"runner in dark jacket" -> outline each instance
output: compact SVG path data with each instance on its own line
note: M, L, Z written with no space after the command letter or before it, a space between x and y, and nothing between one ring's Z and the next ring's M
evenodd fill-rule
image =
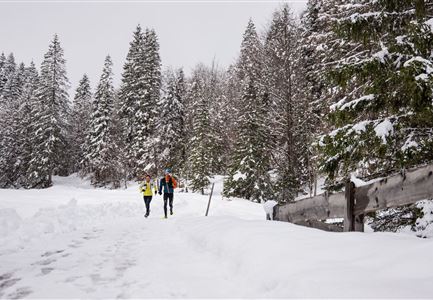
M176 180L172 177L170 168L165 170L165 175L160 181L159 190L159 194L161 195L163 189L164 193L163 197L164 203L164 210L165 218L167 218L167 203L169 204L170 208L170 213L172 216L173 212L173 202L174 190L177 186L177 184Z

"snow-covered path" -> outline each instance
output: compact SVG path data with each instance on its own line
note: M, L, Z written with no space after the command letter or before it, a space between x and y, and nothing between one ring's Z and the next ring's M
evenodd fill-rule
M174 222L170 220L165 222L158 219L149 219L143 225L143 219L134 218L120 223L94 227L84 231L71 233L42 241L40 245L8 256L1 268L3 273L1 285L5 296L27 295L38 298L48 298L62 296L75 298L90 297L116 298L137 297L195 297L239 295L227 269L219 267L215 268L215 259L211 253L192 247L178 231Z
M207 203L207 197L189 193L177 193L175 200L175 215L167 220L162 219L162 202L160 196L154 197L150 219L143 218L143 204L135 186L124 191L95 190L72 178L59 180L53 188L42 191L22 191L0 190L0 298L131 298L285 297L431 297L433 293L433 240L424 240L400 234L350 233L329 233L284 223L266 221L261 205L242 200L222 201L219 192L222 186L217 184L216 193L211 206L210 217L203 217Z
M229 270L220 264L215 267L215 257L212 253L194 245L179 227L178 220L184 218L198 218L204 214L207 203L207 197L193 194L176 194L175 203L175 215L166 220L161 218L163 214L161 196L154 196L151 215L148 219L143 218L144 207L135 187L124 191L94 190L76 180L72 183L58 177L58 186L42 191L35 191L33 195L28 191L19 191L7 190L0 191L8 197L1 205L14 208L25 216L36 214L28 219L19 220L19 227L6 235L0 250L0 297L15 298L25 297L40 298L66 297L71 298L186 297L206 297L210 295L216 297L241 296ZM233 201L233 214L244 214L246 218L263 219L264 213L260 205ZM221 203L215 202L210 213L221 214ZM221 180L214 196L214 201L222 201L220 196ZM49 206L58 201L64 204L53 209ZM5 224L14 222L5 217ZM78 200L67 202L71 197Z

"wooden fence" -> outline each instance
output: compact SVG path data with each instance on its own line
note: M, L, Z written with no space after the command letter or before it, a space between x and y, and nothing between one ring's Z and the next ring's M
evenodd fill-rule
M388 177L367 185L356 187L354 183L349 181L346 184L344 192L336 193L326 193L295 202L279 204L274 207L273 216L274 220L284 221L330 231L364 231L364 215L377 210L411 204L421 200L433 198L433 165L429 165L423 167L402 171L401 173ZM337 225L324 223L323 221L331 218L344 218L343 228Z

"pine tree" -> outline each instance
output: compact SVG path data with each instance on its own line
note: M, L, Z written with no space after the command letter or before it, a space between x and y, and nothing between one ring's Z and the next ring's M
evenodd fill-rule
M302 128L301 132L309 147L304 151L309 154L303 162L307 167L306 179L309 176L310 194L317 192L317 180L319 173L319 151L317 142L323 134L329 133L332 129L327 119L332 105L338 102L348 94L355 95L360 93L356 83L356 75L344 85L336 85L330 78L331 71L342 63L346 56L354 61L361 60L368 55L368 49L364 46L344 38L334 30L340 21L362 12L363 8L358 5L352 5L353 1L333 0L326 1L320 0L310 0L307 4L307 10L301 20L299 46L299 55L298 64L301 70L294 78L301 87L297 98L304 99L303 104L308 118L302 121ZM328 188L333 189L334 180L328 180Z
M32 142L34 149L30 163L29 170L29 183L31 187L45 188L52 185L52 176L56 174L65 175L64 162L67 161L65 155L67 147L67 139L68 123L70 110L67 90L69 82L66 75L65 62L62 49L57 35L55 35L51 43L42 63L41 68L38 88L35 94L37 101L37 107L34 112L36 121L35 125L35 135Z
M186 84L186 80L182 67L176 71L176 77L174 93L178 103L180 103L179 112L178 123L176 127L176 130L179 142L178 143L178 150L175 156L178 163L178 167L181 174L185 172L185 166L187 159L186 146L187 142L186 126L185 105L187 89Z
M355 76L358 93L349 94L331 107L332 112L330 120L335 130L323 138L322 142L324 157L323 168L332 179L337 179L345 176L352 171L363 177L387 175L400 169L433 160L430 150L433 136L431 132L433 118L432 111L432 75L429 71L432 67L431 46L433 42L433 34L430 27L425 23L428 15L425 1L416 2L410 1L397 7L393 1L358 1L365 12L343 20L340 25L340 34L372 50L369 57L353 61L353 57L348 57L332 74L337 84L343 86Z
M203 194L205 188L209 185L211 172L210 158L211 148L210 126L209 105L209 99L206 95L206 81L207 73L205 65L198 65L194 70L191 80L188 98L190 99L190 106L193 110L189 112L192 117L191 121L190 142L188 149L189 156L188 161L188 176L190 179L190 184L193 191L199 191Z
M0 180L1 186L6 187L15 186L17 177L18 175L16 171L17 161L17 153L20 149L18 133L20 125L20 121L18 113L20 106L20 99L24 85L25 67L23 63L11 73L15 66L13 56L11 56L8 62L10 68L8 74L8 79L3 88L2 95L1 118L2 116L1 137Z
M338 182L351 173L364 178L369 179L386 176L399 170L433 161L432 151L433 145L433 59L431 51L433 40L432 27L428 21L433 12L433 6L427 1L405 1L398 4L394 1L359 1L352 2L360 12L340 20L336 31L346 39L357 44L360 49L368 49L367 54L360 52L345 57L331 74L332 78L341 89L349 85L355 86L342 99L331 106L330 123L335 129L321 140L321 148L323 156L322 166L331 180ZM394 209L378 213L372 227L378 230L395 230L404 225L414 225L420 210L413 206Z
M86 137L90 128L90 120L92 109L92 94L88 76L84 74L77 87L74 99L72 112L71 115L71 132L70 137L71 143L71 153L73 165L72 168L72 172L76 172L80 170L80 165L84 158L84 154L86 149Z
M7 80L6 74L5 73L6 57L3 52L2 52L0 56L0 102L1 104L1 100L3 89L3 87Z
M221 95L217 104L211 114L212 116L216 115L218 119L215 123L216 131L219 132L222 140L222 151L220 151L218 155L222 160L223 164L222 163L223 170L219 173L226 175L227 173L236 140L236 136L238 121L237 119L243 108L239 100L242 96L242 88L237 77L235 65L231 65L224 73L221 82Z
M155 129L157 121L156 119L157 113L157 105L160 96L161 78L161 62L159 54L159 45L157 35L153 29L146 29L143 39L144 47L145 51L144 56L144 75L143 79L144 89L144 95L140 98L140 102L136 113L137 121L137 132L134 140L131 146L136 156L136 173L141 171L157 173L158 168L155 164L155 149L156 143L153 138L156 133Z
M274 13L272 21L266 35L265 44L266 78L270 102L269 107L270 111L268 123L272 125L272 150L273 164L276 170L276 178L275 191L280 201L289 201L294 199L303 184L307 184L310 178L308 171L308 161L310 156L308 144L310 117L306 98L303 92L304 74L304 69L302 65L303 59L299 50L299 30L298 25L288 5L284 5Z
M3 51L0 56L0 76L2 76L4 71L4 67L6 62L6 57ZM0 80L1 83L3 81L1 80Z
M16 65L15 60L13 53L10 53L7 58L5 56L3 52L0 57L0 97L3 95L5 86L8 81L14 73L16 69Z
M143 80L144 76L144 54L143 33L140 25L138 25L133 35L133 39L131 43L123 69L121 88L119 92L120 104L120 108L119 113L123 124L125 140L126 150L129 166L132 170L134 167L136 154L133 151L131 146L136 135L137 125L136 115L137 107L144 94Z
M182 169L185 162L185 123L184 100L186 91L184 74L181 68L175 72L168 70L164 76L165 86L165 91L158 105L160 113L159 112L157 130L158 140L157 147L159 155L158 156L159 165L169 167L176 171L177 173Z
M113 149L115 152L113 155L114 159L114 163L116 167L116 172L113 177L113 187L118 188L123 181L125 189L128 180L129 172L127 152L126 153L127 148L125 143L126 139L121 116L120 111L122 103L121 102L118 91L115 91L114 98L114 104L112 116L111 121L111 125L110 132L112 137Z
M147 30L143 33L139 25L134 34L134 38L130 46L122 77L122 84L120 92L122 125L126 132L125 135L126 139L125 143L131 171L131 178L141 173L152 169L156 173L154 159L155 153L153 136L156 123L156 112L161 80L160 67L159 46L156 34L154 30Z
M114 128L112 122L113 118L114 100L115 98L112 75L112 62L110 56L107 56L104 63L104 67L94 96L93 109L91 120L90 131L88 132L87 141L88 148L86 150L84 163L85 167L85 173L90 174L92 184L98 186L112 185L115 187L121 186L119 181L121 169L117 160L118 149L113 137Z
M31 62L30 66L24 70L24 85L19 100L19 107L17 113L17 133L17 144L18 142L17 158L14 170L16 174L16 186L25 188L29 187L28 172L30 162L34 146L32 144L32 138L35 134L35 130L34 125L37 121L34 116L35 109L37 108L37 102L35 98L35 93L38 87L38 72L33 62Z
M238 100L240 109L236 126L237 130L235 143L229 168L229 173L224 186L224 194L228 197L243 197L251 200L260 201L268 199L270 194L270 178L269 174L270 168L269 160L270 152L268 147L269 129L266 123L267 118L267 112L266 108L269 103L269 96L266 91L265 85L262 79L263 59L263 48L261 44L252 21L250 20L246 29L241 46L241 52L237 67L237 77L243 89L242 98Z
M228 177L224 184L224 195L228 197L240 197L260 202L268 199L271 188L269 174L269 160L264 143L268 137L268 132L263 124L264 118L266 112L259 96L259 91L251 78L249 83L245 88L243 95L242 102L244 105L245 112L239 116L239 127L237 133L237 139L232 159L232 163L229 167Z
M227 106L224 83L224 73L216 65L214 61L208 71L208 73L206 85L207 86L206 91L208 99L210 99L209 104L210 126L209 128L211 141L210 156L209 164L210 164L212 174L224 174L227 167L229 154L228 126L226 122L229 122L230 114L228 113L232 106Z

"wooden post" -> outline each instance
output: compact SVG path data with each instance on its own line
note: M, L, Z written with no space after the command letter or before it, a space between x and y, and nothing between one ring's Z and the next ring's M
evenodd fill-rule
M211 192L210 194L208 203L206 212L205 216L208 216L208 214L210 206L212 196L213 192L214 186L215 183L212 183Z
M364 215L357 215L359 216L355 216L354 221L354 231L359 232L364 232Z
M347 232L354 231L354 217L353 213L354 207L354 184L349 180L347 180L345 187L345 194L346 202L344 220L344 232Z
M346 206L345 210L344 223L344 231L347 232L351 231L364 232L364 215L355 215L354 211L355 207L355 187L354 183L349 180L346 183L345 190Z

